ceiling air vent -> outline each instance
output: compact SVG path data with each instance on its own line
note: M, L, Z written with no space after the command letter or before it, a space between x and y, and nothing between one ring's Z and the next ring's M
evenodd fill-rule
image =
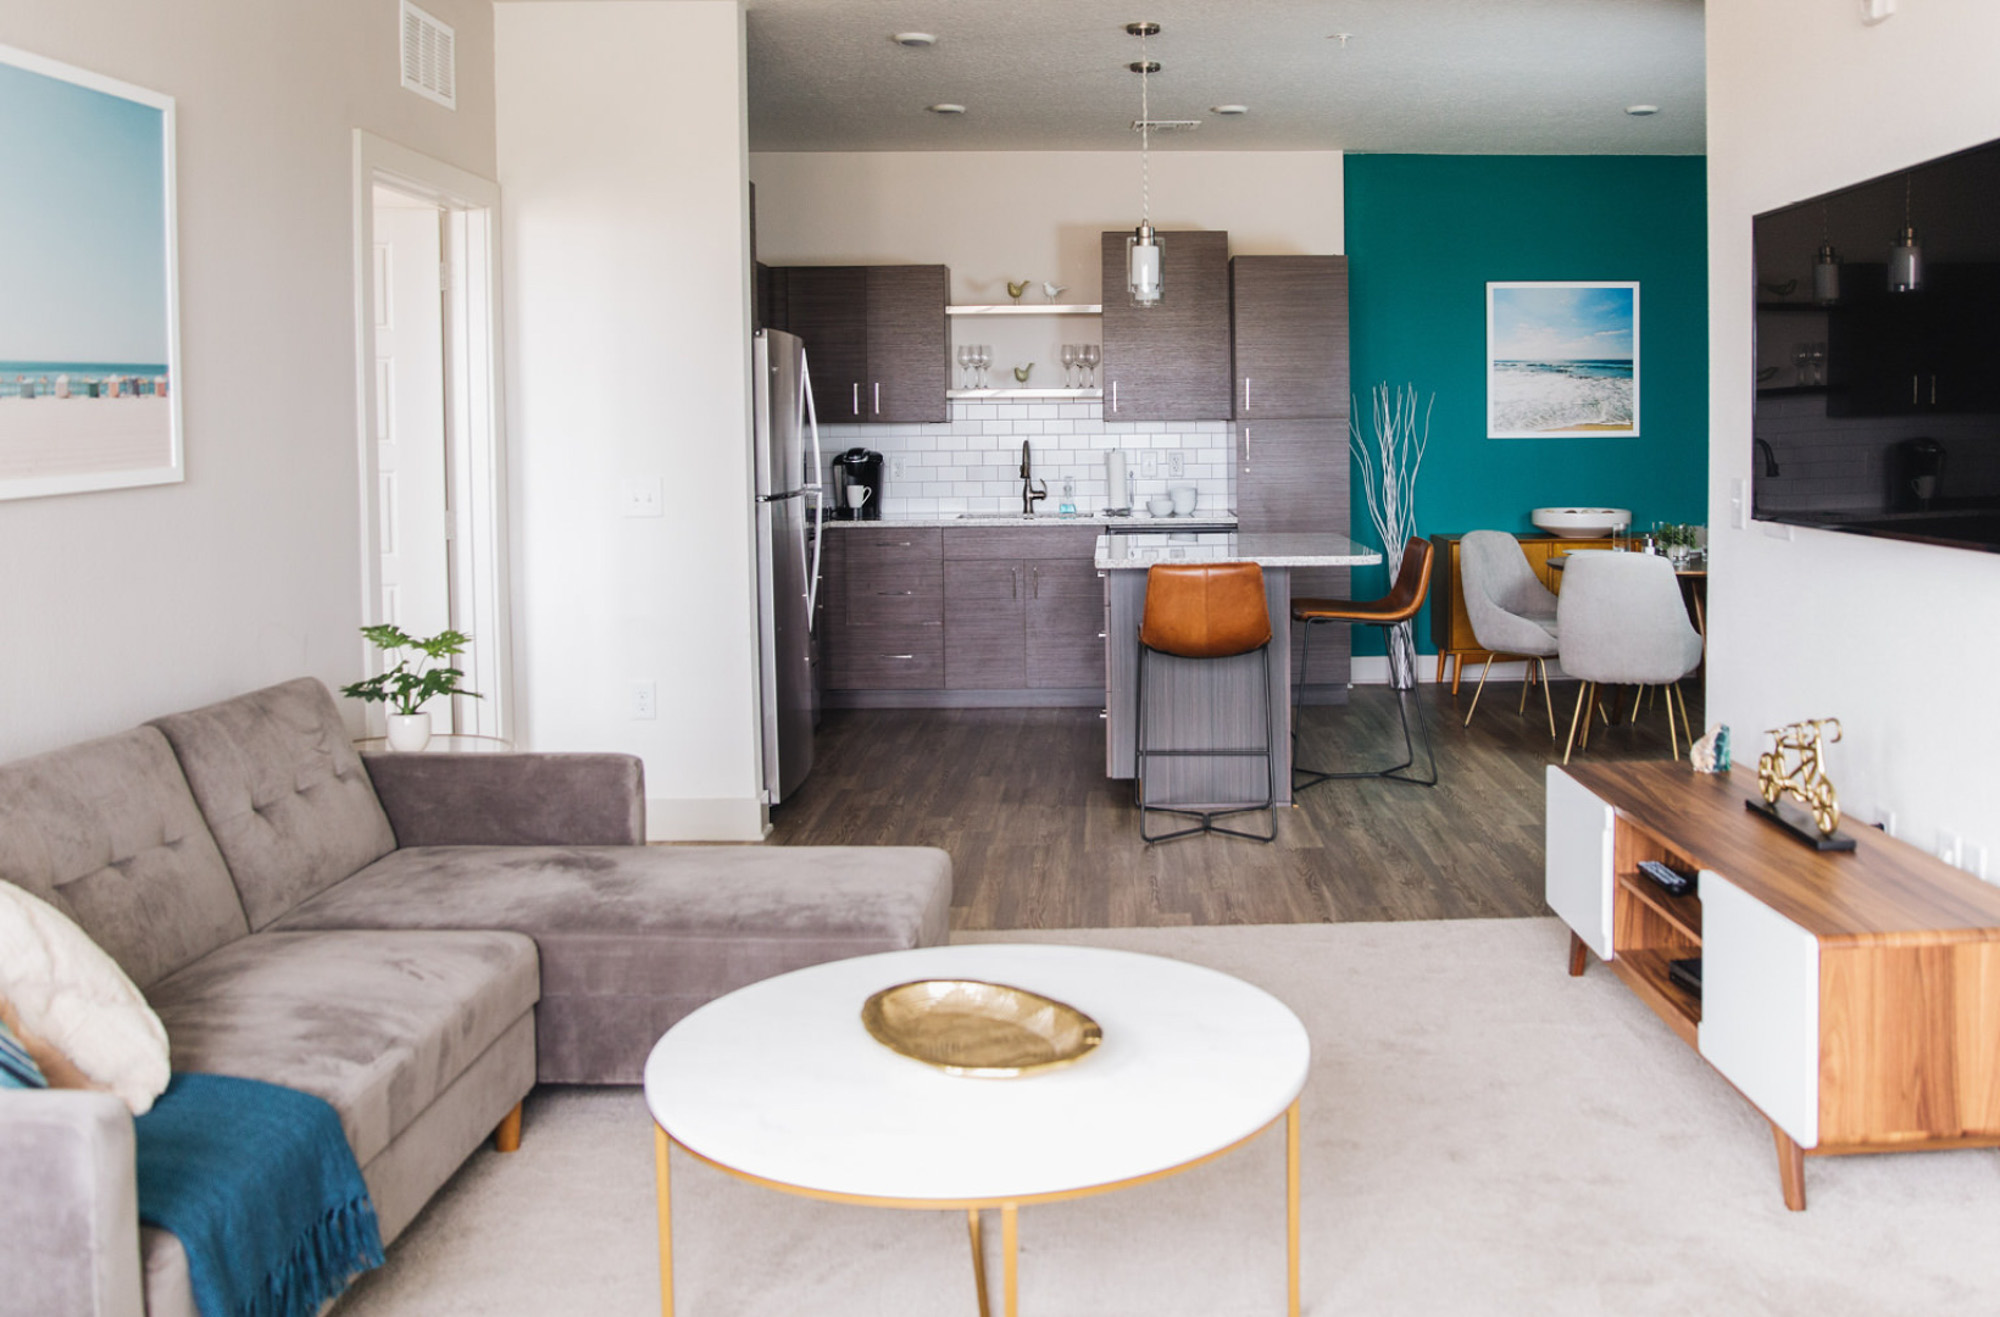
M407 0L401 2L401 86L447 107L455 109L455 30Z

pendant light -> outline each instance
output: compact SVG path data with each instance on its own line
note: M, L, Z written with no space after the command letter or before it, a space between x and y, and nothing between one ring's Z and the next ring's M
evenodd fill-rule
M1889 291L1896 293L1918 292L1922 286L1922 243L1911 223L1911 175L1906 174L1905 224L1901 232L1892 243L1889 253L1887 275Z
M1163 267L1161 242L1150 222L1149 140L1150 134L1149 75L1161 66L1146 59L1145 39L1160 32L1160 25L1152 22L1136 22L1127 25L1125 31L1141 39L1141 59L1128 67L1141 75L1142 106L1139 126L1142 136L1142 221L1127 239L1128 290L1135 306L1148 307L1158 304L1163 294Z
M1830 226L1829 205L1822 203L1822 240L1813 269L1812 285L1814 301L1821 305L1832 305L1840 300L1841 259L1830 242Z

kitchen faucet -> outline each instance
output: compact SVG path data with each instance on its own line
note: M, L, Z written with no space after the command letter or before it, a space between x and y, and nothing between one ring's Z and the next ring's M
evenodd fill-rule
M1024 439L1022 446L1022 458L1020 472L1023 481L1022 502L1022 515L1031 517L1034 513L1034 502L1047 499L1046 483L1034 481L1031 474L1032 464L1030 441Z

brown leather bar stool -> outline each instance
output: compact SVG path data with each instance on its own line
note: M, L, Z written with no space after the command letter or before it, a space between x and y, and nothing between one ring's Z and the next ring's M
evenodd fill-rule
M1267 835L1220 826L1216 819L1272 808L1275 800L1275 757L1271 734L1271 688L1269 647L1272 631L1262 568L1253 563L1225 564L1162 564L1149 568L1140 641L1137 684L1135 801L1141 810L1141 836L1148 844L1213 832L1269 843L1275 836L1275 812ZM1215 660L1259 653L1264 687L1262 748L1149 748L1146 742L1148 655L1157 654L1190 660ZM1261 802L1207 810L1146 804L1146 773L1149 758L1211 758L1263 757L1267 767L1267 791ZM1146 815L1165 812L1201 820L1194 826L1154 836L1146 833Z
M1294 688L1293 735L1296 742L1300 700L1314 627L1331 622L1381 627L1386 641L1390 628L1415 617L1427 598L1435 552L1429 540L1413 537L1406 544L1397 578L1389 594L1373 601L1298 597L1291 602L1293 620L1305 626L1304 654L1299 682ZM1329 773L1293 763L1294 792L1329 780L1379 777L1431 787L1438 782L1438 765L1425 724L1421 699L1414 691L1396 691L1405 745L1405 758L1401 763L1385 769ZM1410 727L1409 704L1416 703L1418 730L1431 766L1428 778L1410 775L1416 759Z

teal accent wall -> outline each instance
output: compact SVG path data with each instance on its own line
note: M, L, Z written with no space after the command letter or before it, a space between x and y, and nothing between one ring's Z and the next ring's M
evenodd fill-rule
M1357 418L1367 434L1370 389L1383 382L1435 395L1429 447L1417 484L1417 524L1420 535L1494 529L1531 534L1530 510L1559 504L1631 508L1636 523L1705 521L1708 436L1705 157L1348 155L1345 162L1345 226L1351 290L1351 366ZM1639 281L1639 436L1488 440L1485 419L1486 282L1516 280ZM1357 472L1352 514L1356 538L1376 542ZM1357 570L1353 589L1363 596L1386 588L1385 572ZM1356 653L1382 653L1379 633L1362 628L1355 637ZM1427 622L1419 628L1418 648L1430 653Z

